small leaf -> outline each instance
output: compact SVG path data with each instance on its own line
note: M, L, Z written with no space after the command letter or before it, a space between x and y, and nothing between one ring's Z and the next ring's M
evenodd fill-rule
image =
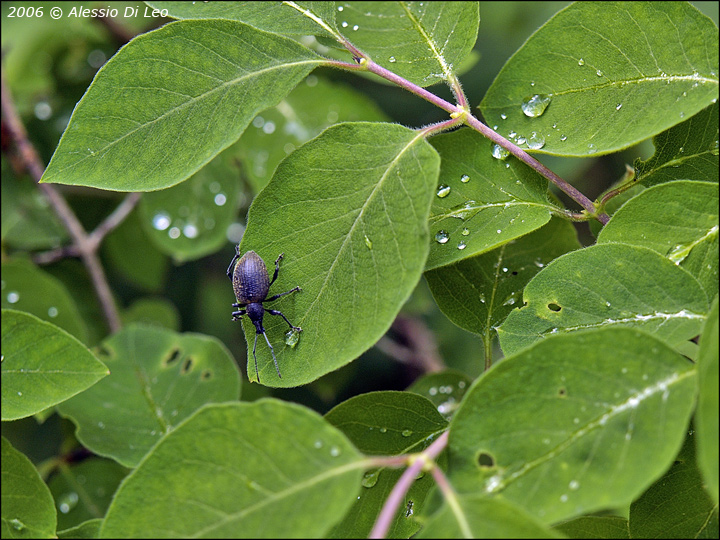
M703 488L703 482L695 458L695 438L691 432L687 437L684 445L671 468L637 500L630 506L629 521L630 538L658 538L666 536L677 538L717 538L719 533L717 505Z
M1 538L54 538L56 529L56 514L51 493L28 458L14 448L6 438L2 436L2 491L0 511L2 517L1 524ZM7 384L3 378L3 388ZM5 408L3 402L3 414Z
M546 180L531 168L513 158L506 161L492 157L492 142L471 130L464 129L432 138L432 143L442 158L440 177L433 203L430 220L431 248L426 270L446 265L496 248L513 239L533 231L548 222L554 207L548 200Z
M13 420L33 415L61 402L87 389L108 374L108 369L78 340L63 330L28 313L2 309L2 420Z
M715 103L689 119L654 137L655 154L648 160L636 160L634 164L636 171L636 181L647 186L684 178L709 182L717 182L718 174L718 104Z
M708 489L717 506L718 500L718 449L719 427L718 414L719 406L718 389L720 385L719 380L718 355L718 301L716 297L702 333L700 345L700 351L697 358L700 390L695 420L697 449L699 466Z
M497 331L504 354L511 354L528 345L553 334L602 327L635 327L653 334L672 346L679 344L697 335L708 312L707 297L697 280L686 271L649 249L617 244L600 244L566 254L553 261L530 281L524 290L523 299L525 306L512 312Z
M2 263L2 278L3 282L2 299L2 308L12 309L29 313L66 331L84 343L88 342L88 331L79 311L75 301L61 281L25 260L14 260Z
M558 219L554 219L541 228L482 255L465 259L454 264L426 272L425 276L431 291L440 309L449 319L463 329L489 337L492 329L502 323L511 311L522 306L522 292L527 282L549 262L562 254L580 247L574 227L568 222Z
M503 136L513 130L527 139L533 131L543 136L545 143L540 152L569 156L584 156L614 152L658 134L698 113L718 98L718 27L688 2L576 2L562 10L536 32L506 64L488 91L481 104L481 110L489 125L497 124ZM548 96L551 100L542 114L533 116L523 111L523 103L535 96Z
M521 509L509 502L493 498L489 498L480 494L459 494L457 498L456 505L452 505L446 500L441 508L429 518L417 538L558 538L558 535Z
M139 36L119 51L98 73L82 100L77 104L66 130L42 178L43 182L83 185L118 191L150 191L172 186L188 178L239 137L256 114L278 102L321 61L319 57L293 40L259 31L238 22L215 19L178 21Z
M423 87L442 81L450 81L454 74L454 69L471 51L476 41L479 24L479 10L477 2L350 2L337 7L344 7L336 16L337 28L356 46L371 57L373 61L395 73Z
M269 294L278 294L299 285L303 290L272 304L273 309L280 310L295 325L303 329L299 342L294 348L282 345L289 326L279 317L265 316L264 326L280 365L282 379L277 378L270 351L261 337L256 351L261 381L272 386L296 386L313 380L348 363L370 347L385 333L420 278L429 249L427 218L439 167L438 155L418 132L393 124L350 123L333 126L286 158L279 166L272 181L255 199L248 213L248 227L240 246L241 254L252 249L258 253L271 272L274 259L284 252L278 279ZM255 373L252 348L256 335L255 327L245 318L245 333L248 344L248 373Z
M342 517L356 498L362 474L362 457L339 431L331 426L315 413L298 405L265 399L250 403L216 404L204 407L161 441L123 483L108 511L100 537L195 537L204 536L218 538L248 536L260 538L321 537Z
M83 444L97 454L109 457L128 467L136 466L149 449L165 434L169 432L204 404L237 399L240 391L240 380L236 365L226 348L217 339L197 334L180 334L157 327L129 326L107 339L101 346L102 357L111 370L111 375L92 389L62 404L58 409L62 415L70 418L78 427L76 435Z
M694 403L696 388L696 375L692 364L658 340L643 332L624 328L606 328L550 337L497 364L476 382L464 399L450 426L451 479L460 491L478 491L516 503L546 524L606 508L614 508L630 503L668 468L681 446Z
M689 271L703 286L709 298L713 298L718 291L718 184L708 182L676 181L651 187L630 200L617 211L598 236L598 243L618 242L652 249Z

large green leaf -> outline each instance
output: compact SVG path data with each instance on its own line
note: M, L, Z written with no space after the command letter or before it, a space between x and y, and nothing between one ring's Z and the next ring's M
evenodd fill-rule
M102 343L100 350L101 356L112 372L102 383L59 406L58 411L78 425L77 437L87 447L97 454L110 457L126 466L133 467L162 436L170 431L204 404L238 399L240 391L240 378L235 362L227 350L217 339L197 334L180 334L156 327L128 326Z
M544 526L536 519L509 502L497 499L493 499L477 494L460 494L453 505L446 500L440 510L430 517L417 538L474 538L483 539L506 538L556 538L560 536Z
M280 34L311 35L331 36L333 35L301 11L289 5L289 2L252 1L198 2L194 3L183 1L153 1L146 3L155 8L168 10L168 16L178 19L228 19L242 22L259 29ZM293 2L302 9L308 9L330 27L334 26L335 2L321 1L319 2Z
M280 100L321 61L319 57L293 40L263 32L234 21L215 19L175 22L138 37L125 46L100 70L78 105L41 181L77 185L84 185L120 191L152 191L173 185L185 180L238 138L255 115Z
M469 331L489 337L491 330L500 324L512 310L519 307L523 289L530 279L554 258L580 247L574 227L569 222L559 219L553 219L545 226L485 254L463 260L451 265L426 272L425 276L433 296L442 312L457 325Z
M695 419L695 424L697 431L697 449L699 466L708 489L717 505L718 495L719 474L718 470L719 400L718 334L718 301L716 297L702 334L698 357L699 387L700 391Z
M514 158L500 159L493 158L493 143L472 130L463 129L431 139L442 159L440 177L433 203L430 220L430 231L433 236L426 269L432 269L494 249L511 240L535 230L549 221L554 206L549 202L547 192L547 181L535 171Z
M371 57L373 61L395 73L421 86L426 86L442 81L448 81L454 75L454 69L471 51L476 41L479 24L479 10L477 2L362 2L356 1L339 4L336 19L336 26L354 45Z
M591 515L574 519L555 526L554 528L570 538L583 539L599 539L603 538L620 539L630 539L628 520L624 517L609 515Z
M497 333L503 350L508 355L536 341L557 333L573 332L581 329L618 326L640 328L655 335L672 346L676 346L698 334L705 320L709 307L706 294L693 276L664 257L648 249L620 244L600 244L566 254L553 261L529 282L523 293L524 308L512 311Z
M111 504L100 537L149 538L169 537L254 538L322 537L345 513L356 498L362 473L362 457L341 433L313 412L297 405L264 399L256 402L210 405L199 411L161 441L122 485Z
M56 513L50 491L29 459L14 448L6 438L2 437L1 461L2 465L1 528L1 538L55 538L56 520Z
M653 138L656 153L646 161L635 160L636 181L645 185L651 185L684 178L712 182L718 182L718 121L719 105L715 103L696 115Z
M497 364L476 382L466 396L450 425L451 479L461 491L481 492L490 497L499 496L524 508L546 524L602 509L628 505L668 468L681 446L694 403L696 388L696 373L692 364L660 341L640 331L624 328L605 328L551 337Z
M447 423L429 400L414 393L386 391L366 393L352 398L340 404L327 413L326 420L343 432L356 447L365 454L396 455L423 451L433 440L447 428ZM366 471L361 483L364 488L343 521L334 527L329 536L333 538L364 538L368 536L388 495L401 476L404 470L383 468ZM410 516L421 510L428 491L434 484L431 476L427 475L415 482L405 495L404 503L399 509L390 530L393 538L407 538L419 530L419 524Z
M718 292L718 183L687 181L676 181L651 187L630 200L617 211L598 236L598 243L616 242L647 247L665 256L694 275L703 286L709 298L713 298Z
M88 342L88 330L79 312L75 301L61 281L25 260L15 260L2 263L2 307L30 313L43 320L51 323L61 328L83 342Z
M63 330L30 314L14 310L2 309L2 420L12 420L27 417L63 401L87 389L108 374L108 368L101 362L78 340Z
M718 508L709 495L703 488L703 481L695 459L695 438L691 431L684 445L671 468L637 500L630 506L629 521L630 538L718 538Z
M481 109L489 125L498 125L500 134L507 137L512 131L527 139L534 132L545 141L539 152L571 156L583 156L613 152L649 138L694 115L718 98L718 27L687 2L577 2L561 11L536 32L506 64L483 99Z
M303 290L267 306L283 312L294 325L304 328L295 347L282 345L288 326L280 317L265 316L264 324L284 377L277 379L270 351L261 336L256 350L261 381L272 386L296 386L310 381L349 362L371 346L385 333L420 278L429 249L427 219L439 168L439 157L421 134L398 125L359 123L335 125L290 155L281 163L269 185L257 196L249 211L247 228L239 251L254 250L263 258L270 271L277 256L284 252L278 279L269 292L275 295L299 285ZM254 373L252 346L257 334L252 323L245 317L245 332L249 347L249 373Z

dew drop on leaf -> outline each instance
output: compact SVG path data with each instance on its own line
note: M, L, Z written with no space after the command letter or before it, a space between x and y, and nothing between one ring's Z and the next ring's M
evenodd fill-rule
M160 231L165 230L170 226L171 221L170 217L167 213L163 212L158 212L153 216L152 220L152 224L155 229Z
M441 230L437 232L435 236L435 240L440 244L444 244L448 242L449 240L449 235L446 231L442 230Z
M438 186L437 195L440 198L445 198L450 193L451 189L450 187L444 184L440 184L442 185Z
M545 139L542 134L536 132L532 132L530 136L527 141L528 148L535 150L541 149L545 144Z
M509 151L497 144L494 144L492 148L492 154L493 158L500 160L505 160L509 157L510 153Z
M367 248L371 250L373 246L372 242L367 235L364 235L364 240L367 247Z
M467 236L471 233L470 232L468 228L464 228L461 232L461 233L463 236Z
M458 244L457 249L460 250L464 250L467 246L465 242L463 241L462 241Z
M585 65L585 62L583 58L580 58L578 61L578 65L581 66Z
M285 343L292 348L296 346L299 340L300 336L300 332L293 329L290 329L285 335Z
M461 177L460 181L463 183L465 183L469 182L470 178L469 175L465 174Z
M379 470L375 469L377 470L368 471L365 473L361 481L361 485L366 488L371 488L376 485L379 477Z
M551 96L544 94L535 94L525 98L522 103L521 108L524 114L529 117L539 117L544 113L551 101Z

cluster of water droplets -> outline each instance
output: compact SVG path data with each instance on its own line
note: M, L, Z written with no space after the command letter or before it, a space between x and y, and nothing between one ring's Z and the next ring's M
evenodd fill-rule
M183 237L190 239L196 239L203 230L212 230L217 225L212 215L207 215L203 206L198 204L191 206L184 205L177 208L177 215L173 216L170 212L162 209L155 212L151 219L151 224L156 231L167 231L168 237L173 240ZM208 185L208 193L203 193L200 197L210 197L214 206L223 207L228 201L227 195L223 192L219 182L213 182Z

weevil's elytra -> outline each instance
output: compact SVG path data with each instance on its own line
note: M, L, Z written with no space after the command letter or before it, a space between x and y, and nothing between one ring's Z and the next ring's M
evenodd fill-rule
M298 286L286 292L267 298L268 290L278 277L279 269L279 263L285 254L280 254L275 262L275 270L272 280L268 280L268 272L264 262L252 249L240 257L239 246L236 246L236 252L227 270L227 275L231 279L237 302L231 305L235 308L245 308L232 312L232 321L241 320L242 316L247 314L256 328L256 332L253 350L257 380L260 381L256 355L257 334L263 335L271 351L278 376L282 378L273 348L266 334L262 323L265 312L282 317L294 331L301 332L302 328L292 325L282 312L264 308L263 303L272 301L302 289Z

